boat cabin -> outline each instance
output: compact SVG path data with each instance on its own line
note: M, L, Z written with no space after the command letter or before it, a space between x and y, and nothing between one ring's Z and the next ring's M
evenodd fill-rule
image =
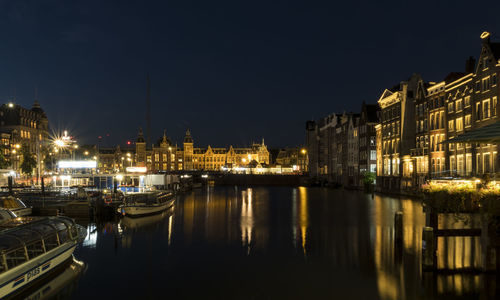
M60 246L67 242L78 240L78 231L76 225L72 219L64 217L50 217L37 220L31 218L15 218L0 224L0 274L5 272L39 256Z

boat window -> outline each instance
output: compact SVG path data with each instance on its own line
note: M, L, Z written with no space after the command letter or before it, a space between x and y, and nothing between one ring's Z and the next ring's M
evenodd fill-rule
M35 258L36 257L44 253L42 242L41 240L37 241L36 241L27 245L26 246L28 254L29 259Z
M15 267L20 264L24 263L26 260L25 251L24 246L23 248L19 248L10 252L6 253L6 260L8 268L11 269Z
M46 251L52 250L53 249L59 246L57 238L57 236L54 232L53 234L47 235L44 239Z
M3 256L4 255L0 256L0 273L4 272L5 270L6 272L6 265L4 265L4 261Z
M69 240L68 230L66 229L64 230L62 230L58 232L59 238L60 243L62 244Z
M7 251L8 251L12 249L16 249L22 246L22 244L19 240L14 237L6 235L0 235L0 250Z
M71 237L73 238L77 238L78 236L77 229L75 225L71 225L70 228Z

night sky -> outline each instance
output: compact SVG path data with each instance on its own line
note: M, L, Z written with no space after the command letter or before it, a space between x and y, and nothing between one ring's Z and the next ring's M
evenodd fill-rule
M146 127L145 117L146 75L151 75L152 135L155 141L165 129L174 142L181 143L186 129L190 128L197 145L206 146L247 145L264 137L270 147L290 146L303 143L305 138L305 120L319 118L332 112L359 111L362 101L375 103L383 90L405 80L413 73L420 73L426 81L440 81L451 71L463 71L466 57L479 55L481 31L491 31L493 41L500 41L500 1L476 3L469 1L254 1L128 1L0 0L0 99L4 102L12 101L31 108L37 86L39 103L47 112L52 129L56 131L67 129L82 143L98 143L98 136L104 136L101 145L123 143L135 138L139 127Z

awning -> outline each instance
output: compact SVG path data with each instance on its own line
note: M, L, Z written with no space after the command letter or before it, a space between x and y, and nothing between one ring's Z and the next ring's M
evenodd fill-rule
M442 142L443 143L488 143L492 144L496 143L500 143L500 121L492 124L479 128L469 131L457 136Z

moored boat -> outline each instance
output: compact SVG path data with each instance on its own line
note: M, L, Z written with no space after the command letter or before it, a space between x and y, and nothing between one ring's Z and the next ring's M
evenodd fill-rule
M60 272L54 272L53 276L49 276L45 279L39 281L39 283L35 284L31 287L23 290L20 294L14 296L15 298L28 300L59 299L68 299L76 287L78 279L85 273L87 266L84 262L76 260L74 257L68 261L68 264L61 265L62 268ZM15 299L9 297L7 299Z
M131 231L135 231L143 228L147 228L154 225L158 223L162 220L169 217L173 215L173 207L172 207L159 213L151 215L138 218L133 218L125 216L121 219L119 224L122 230L126 232Z
M7 221L12 219L17 218L17 215L11 211L7 209L1 208L0 209L0 224Z
M24 202L19 199L12 196L9 196L5 197L0 197L0 207L2 207L10 210L15 213L18 217L30 215L32 214L32 208L25 205Z
M36 282L52 273L59 266L72 258L72 254L77 244L80 237L78 227L72 219L64 217L50 217L37 219L24 217L26 218L15 218L0 224L0 298L15 295Z
M148 192L144 193L127 194L125 197L124 204L120 205L117 210L122 216L136 217L150 215L159 213L171 207L174 203L175 199L172 193L160 192Z

